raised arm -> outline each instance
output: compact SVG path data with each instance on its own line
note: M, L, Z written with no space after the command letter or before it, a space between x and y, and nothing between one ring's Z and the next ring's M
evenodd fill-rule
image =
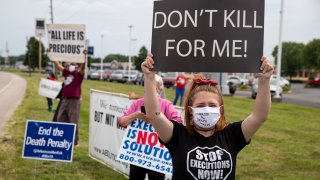
M167 142L172 138L173 130L173 123L167 119L165 115L162 113L160 113L160 108L158 102L156 90L155 74L149 70L153 68L154 60L152 59L153 55L149 53L146 59L141 65L142 72L144 73L145 82L144 87L145 94L144 95L145 106L147 115L149 121L153 126L157 132L159 137L162 141L166 143Z
M124 127L128 126L131 122L137 118L147 120L147 116L141 112L139 111L137 111L131 114L126 116L122 116L119 121L119 124Z
M64 67L57 61L52 61L57 69L61 71L65 70L64 69Z
M242 124L242 130L245 138L247 142L252 138L255 133L260 127L267 119L268 115L271 105L270 84L270 79L273 73L273 67L269 62L266 57L261 57L262 64L260 68L262 72L263 73L259 73L258 86L258 92L254 106L253 112L246 118Z
M85 59L84 63L80 63L80 74L83 75L85 74L85 67L87 52L87 50L83 50L83 54L85 55Z
M84 75L85 73L85 63L80 63L80 71L79 71L81 75Z

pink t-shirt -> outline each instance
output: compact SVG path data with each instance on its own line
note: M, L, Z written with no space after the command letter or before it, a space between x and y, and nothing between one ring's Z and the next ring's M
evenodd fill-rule
M80 98L81 94L81 86L84 76L85 75L80 75L82 74L78 71L75 71L71 73L68 69L65 68L63 71L63 75L65 78L64 82L63 95L64 98Z
M159 97L158 100L160 107L160 112L164 114L169 120L173 120L179 123L182 123L182 120L178 113L171 102L165 99ZM133 102L129 108L124 112L124 115L120 118L122 119L122 117L130 115L131 114L138 111L141 111L141 106L144 106L144 98L140 98L140 99L133 101Z

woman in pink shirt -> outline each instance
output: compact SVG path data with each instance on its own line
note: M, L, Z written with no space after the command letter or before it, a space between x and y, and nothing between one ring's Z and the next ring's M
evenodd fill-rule
M182 123L182 120L178 113L175 109L172 103L169 101L160 97L160 95L164 88L163 82L161 77L157 75L156 75L155 79L156 83L156 88L158 95L158 101L160 106L160 110L169 120L173 120L179 123ZM125 111L123 116L120 118L119 122L120 126L126 127L127 126L134 120L137 118L146 120L148 119L145 113L144 108L144 98L141 98L134 101L133 102L129 108ZM143 180L145 179L145 175L148 174L148 179L157 180L163 180L164 178L164 174L160 173L140 167L134 165L130 165L130 170L129 179L139 180Z

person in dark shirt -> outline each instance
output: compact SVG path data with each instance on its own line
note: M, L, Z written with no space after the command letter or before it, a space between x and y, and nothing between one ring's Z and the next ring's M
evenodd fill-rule
M225 110L222 95L216 82L212 80L206 79L202 76L195 77L189 85L184 104L186 127L168 119L159 111L159 105L156 98L156 89L154 86L154 74L151 70L153 67L154 61L151 54L149 54L141 66L145 79L145 96L144 94L145 106L148 120L153 126L157 132L160 140L168 149L172 158L173 168L173 179L235 179L236 165L236 159L238 152L248 144L255 133L266 120L271 106L270 85L269 86L270 78L273 73L273 67L269 62L266 57L261 57L261 73L259 73L259 79L258 94L254 106L253 112L242 121L232 123L228 123L225 118Z
M168 119L176 121L179 123L183 123L182 122L181 118L171 102L165 99L160 97L160 95L164 89L163 82L162 78L158 75L156 75L155 81L156 83L158 100L160 105L160 109L161 111ZM123 127L126 127L133 121L137 118L141 119L145 119L147 118L145 114L144 107L144 100L143 98L139 98L132 102L132 103L129 108L125 111L122 117L120 117L119 121L119 125ZM164 180L166 176L162 173L151 170L131 164L130 165L129 180L144 180L146 176L147 175L148 175L148 179L153 180ZM130 93L129 98L135 98L132 93Z
M80 106L81 90L81 86L84 78L85 68L85 63L80 63L80 68L77 63L70 63L70 65L66 68L61 65L58 61L59 60L54 60L53 62L58 70L63 71L64 81L63 83L64 85L62 93L63 99L60 106L59 111L57 118L57 121L60 122L72 123L76 124L76 129L75 140L74 145L77 147L79 143L78 126L79 126L80 116ZM86 55L86 51L82 52ZM53 60L50 58L49 56L50 60Z
M62 85L61 89L56 97L56 99L59 99L59 102L54 113L53 120L51 121L56 122L57 122L57 120L60 109L62 103L63 97L62 92L63 94L64 83L62 83Z

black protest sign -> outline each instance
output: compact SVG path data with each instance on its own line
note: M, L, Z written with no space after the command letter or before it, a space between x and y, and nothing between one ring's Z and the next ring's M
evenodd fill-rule
M155 61L155 70L160 71L164 71L205 72L259 72L260 60L263 54L264 15L264 0L186 0L182 1L178 0L169 0L165 1L154 1L152 41L152 51Z
M85 30L85 25L77 24L47 24L48 34L48 56L51 58L49 59L55 61L76 62L83 63L85 60L85 56L82 51L86 49Z

